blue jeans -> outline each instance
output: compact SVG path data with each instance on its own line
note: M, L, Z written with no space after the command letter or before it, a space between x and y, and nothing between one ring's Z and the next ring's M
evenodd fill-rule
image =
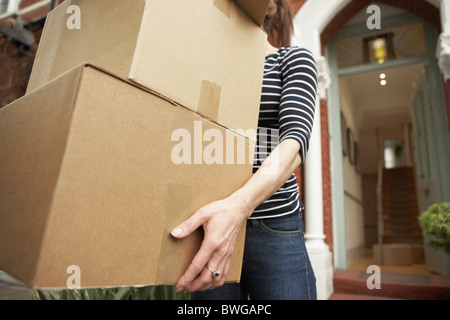
M228 283L219 288L203 292L196 292L191 294L191 300L245 300L249 298L253 300L316 300L316 281L305 246L303 222L299 214L291 217L283 218L252 220L248 220L241 279L241 283Z

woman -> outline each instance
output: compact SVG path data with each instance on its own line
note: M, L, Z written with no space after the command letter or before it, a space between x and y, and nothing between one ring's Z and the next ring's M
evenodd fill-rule
M305 248L301 215L302 205L299 200L299 191L294 172L303 162L307 153L314 115L317 83L317 74L314 59L307 50L289 46L292 30L292 17L287 0L272 0L266 15L264 27L270 38L276 34L282 48L278 49L268 44L264 75L257 143L253 176L244 186L225 199L208 205L197 211L194 215L172 231L174 238L185 238L201 225L204 229L204 240L199 251L185 273L177 282L177 290L192 292L191 299L217 299L228 300L252 298L257 300L304 299L316 299L315 277ZM241 283L224 284L238 232L245 223L247 229Z

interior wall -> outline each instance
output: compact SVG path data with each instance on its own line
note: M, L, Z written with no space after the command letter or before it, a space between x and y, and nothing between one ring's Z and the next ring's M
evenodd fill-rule
M378 173L363 173L362 177L363 193L363 201L364 223L364 232L365 248L372 248L373 245L378 243L378 225L377 202L377 191Z
M364 256L365 243L364 226L364 218L362 178L361 173L356 170L355 164L352 164L348 156L343 155L344 185L344 195L346 223L346 237L347 265L350 266L356 261ZM352 100L349 87L345 77L339 79L340 97L341 112L346 120L346 125L354 133L355 141L360 141L359 136L358 120L356 105Z

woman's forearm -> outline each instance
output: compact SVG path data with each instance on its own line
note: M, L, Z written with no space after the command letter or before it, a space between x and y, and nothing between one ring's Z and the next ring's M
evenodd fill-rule
M248 208L244 211L248 213L247 219L258 206L273 195L279 188L283 186L295 170L301 163L301 158L299 153L300 149L300 145L294 140L288 139L281 142L277 148L272 152L262 164L258 170L245 185L230 196L232 198L237 198Z

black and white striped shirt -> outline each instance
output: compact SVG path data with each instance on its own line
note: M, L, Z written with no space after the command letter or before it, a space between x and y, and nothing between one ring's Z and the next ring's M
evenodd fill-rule
M312 132L315 110L317 87L317 73L315 61L311 53L307 50L292 46L282 48L277 52L266 57L259 117L257 141L253 169L253 174L257 171L262 163L279 143L287 139L294 139L301 145L300 154L303 164L309 147L309 140ZM299 201L299 189L294 173L283 186L270 198L256 208L250 219L273 218L298 214L304 205Z

